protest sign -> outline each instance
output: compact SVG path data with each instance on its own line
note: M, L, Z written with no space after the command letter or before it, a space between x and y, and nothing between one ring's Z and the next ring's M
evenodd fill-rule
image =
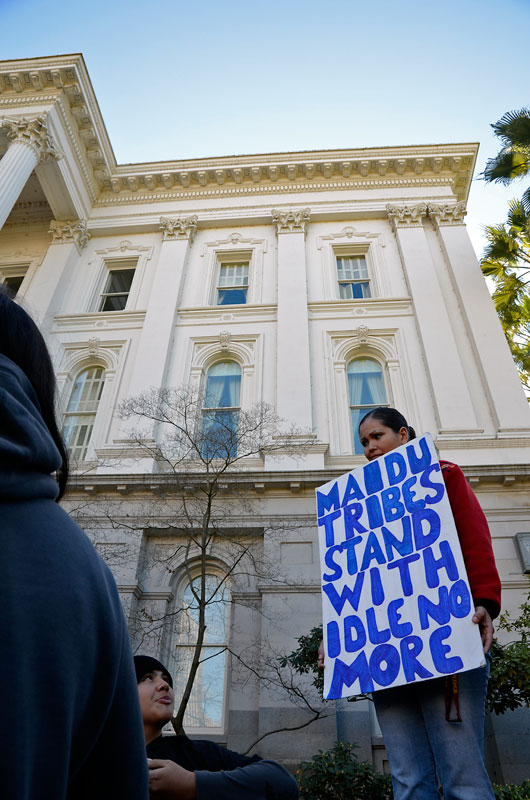
M472 621L474 607L458 538L439 463L430 434L426 434L316 489L321 568L325 657L324 698L335 699L469 670L482 665L484 658L479 628Z

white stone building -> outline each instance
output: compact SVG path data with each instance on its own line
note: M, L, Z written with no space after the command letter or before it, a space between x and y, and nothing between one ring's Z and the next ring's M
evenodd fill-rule
M133 514L143 497L156 498L163 478L144 462L122 462L123 423L114 416L118 402L151 386L205 385L209 377L232 393L231 408L246 408L262 400L274 405L282 417L314 432L314 440L302 461L254 459L243 470L245 493L253 507L252 524L261 526L263 550L274 548L277 580L249 579L246 594L234 586L230 614L217 621L218 645L238 639L240 647L268 643L288 651L320 618L318 551L313 517L314 487L364 461L355 448L352 425L363 407L387 403L401 409L418 431L432 432L441 456L461 464L488 517L504 589L503 608L516 610L528 587L515 535L529 531L530 411L464 225L465 206L478 148L475 143L287 153L117 165L82 55L0 62L0 279L19 293L42 327L54 357L69 443L80 464L70 504L116 502ZM238 749L280 723L289 725L308 717L257 682L241 686L228 656L215 673L210 706L197 697L189 732L201 731ZM94 540L109 553L120 553L115 573L131 620L139 608L176 608L187 592L178 560L168 570L146 570L145 550L172 545L164 532L105 525L103 511ZM518 781L529 774L528 719L522 712L495 719L489 750L501 778ZM334 714L294 734L281 733L262 740L260 753L294 762L332 744L337 734ZM381 764L381 742L367 700L349 707L348 724L362 756ZM297 521L278 547L267 541L267 522L282 516ZM175 658L175 644L165 631L160 654ZM238 603L238 592L255 604ZM521 748L508 744L515 733Z

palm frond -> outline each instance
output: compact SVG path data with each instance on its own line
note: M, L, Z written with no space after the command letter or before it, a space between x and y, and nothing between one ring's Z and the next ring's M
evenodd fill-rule
M525 190L523 194L520 202L525 212L530 220L530 187Z
M520 231L525 231L530 223L530 216L523 204L522 200L512 199L509 203L509 210L507 218L507 222L511 228L516 228Z
M523 108L507 112L502 118L492 125L494 132L503 142L506 147L514 146L519 146L523 148L530 148L530 108Z

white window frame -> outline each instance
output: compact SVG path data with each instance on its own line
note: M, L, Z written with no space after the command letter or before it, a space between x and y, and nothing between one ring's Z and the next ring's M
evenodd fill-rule
M241 306L248 305L250 286L250 266L252 253L243 251L239 256L232 254L225 254L227 255L218 254L217 283L215 290L215 294L212 304L219 307L232 306ZM231 286L221 286L221 275L223 268L247 266L247 273L246 294L244 303L230 303L220 304L218 301L218 293L224 289L241 289L245 287L234 284Z
M383 233L357 230L354 226L347 226L340 232L324 235L317 237L317 248L322 253L323 296L325 300L346 303L359 303L370 302L391 296L391 290L388 278L388 271L385 267L384 250L385 242ZM351 257L364 256L366 263L371 294L370 298L344 299L340 298L337 257Z
M243 309L247 306L261 304L263 288L263 273L264 255L267 250L267 239L246 239L240 233L232 233L227 239L207 242L201 247L200 256L203 260L203 272L204 280L203 287L197 298L199 303L206 307L213 307L221 310L226 307L217 304L217 295L220 267L227 265L248 262L248 286L246 303L227 306L232 312L239 308Z
M328 331L325 338L326 363L330 366L326 383L329 412L327 416L329 427L330 456L337 459L346 458L350 464L352 457L355 463L364 463L365 459L363 455L353 453L353 441L349 397L347 370L349 363L358 358L370 358L378 362L382 367L388 405L399 409L407 418L421 420L413 388L415 384L408 365L407 351L401 331L395 328L381 329L369 329L362 325L353 331Z
M263 400L273 403L273 398L264 396L263 365L263 334L232 334L228 331L221 331L218 336L210 336L194 337L190 338L191 352L191 360L189 371L183 373L181 380L188 383L199 391L203 391L205 387L205 379L209 368L217 362L231 360L237 362L241 368L240 408L244 410Z
M238 359L228 356L221 357L209 364L204 374L204 379L201 391L202 404L201 408L202 420L202 430L204 430L205 419L208 413L223 412L233 412L236 416L236 422L241 410L241 404L243 385L243 369ZM209 372L216 366L224 363L232 363L237 365L239 369L239 403L237 406L223 407L206 406L205 404L207 393ZM237 438L236 440L236 450L233 454L234 458L237 454ZM237 424L232 430L236 435L237 432Z
M117 246L95 251L88 262L89 274L93 273L87 281L87 273L83 273L83 280L79 297L79 307L87 313L111 314L112 316L136 310L145 275L147 264L153 254L153 247L145 246L136 246L127 240ZM102 293L107 281L109 270L120 269L127 269L134 268L135 272L131 286L125 310L121 312L98 312Z
M92 367L102 367L105 371L105 383L98 407L96 418L85 459L85 461L94 461L96 451L106 446L113 425L116 397L119 392L125 363L130 346L130 339L101 340L95 337L86 341L77 341L62 343L63 354L56 374L61 413L64 417L70 398L76 377L85 369Z
M351 402L348 371L350 364L356 361L363 360L370 360L377 364L380 368L380 374L382 378L386 399L384 403L376 404L372 404L371 408L384 407L391 407L389 396L389 382L386 367L386 363L372 354L362 353L360 354L356 353L346 362L346 376L348 395L348 409L350 420L351 440L352 452L356 455L363 455L363 452L355 453L355 436L356 432L353 427L352 420L352 408L366 408L364 414L369 413L370 408L361 403L354 405Z
M6 278L21 277L23 278L16 296L23 296L28 284L28 279L30 271L31 262L24 262L26 263L13 264L13 263L4 265L0 264L0 283L4 284Z
M137 277L137 272L138 258L117 258L115 259L106 259L104 262L104 271L98 285L98 290L91 309L92 312L101 313L110 313L115 314L130 310L132 305L131 298ZM100 309L111 272L134 269L134 274L131 283L126 302L125 307L119 311L104 311Z
M89 438L84 447L84 452L82 456L78 458L71 455L72 460L76 463L80 463L87 460L87 454L93 449L92 442L102 398L106 382L106 372L104 367L100 363L87 365L77 371L71 383L69 395L63 417L63 432L66 425L67 419L76 416L84 416L93 418L93 422L90 431ZM101 388L95 410L85 412L76 410L74 411L68 411L76 382L80 375L92 369L97 370L102 370L103 376L97 382L101 384ZM69 453L71 453L71 446L67 445Z
M110 311L114 313L128 310L129 300L133 283L135 278L136 268L136 263L130 263L121 264L117 263L107 264L108 272L106 280L99 298L99 302L96 311L100 313L106 313ZM124 271L132 271L133 273L128 291L126 292L114 292L106 291L110 286L113 274ZM125 303L123 309L104 309L102 307L110 296L125 296Z
M225 652L226 663L225 664L222 703L221 726L196 727L185 723L186 729L195 735L202 736L222 735L226 732L228 712L228 697L230 673L230 661L228 648ZM172 618L174 622L169 637L170 647L165 649L167 654L165 657L174 676L176 675L176 666L178 662L176 656L179 649L184 648L192 648L194 645L178 644L179 632L179 615L175 614ZM211 645L212 647L219 646L229 647L230 643L232 622L230 586L226 580L223 581L223 576L218 567L213 563L206 566L206 574L215 576L223 582L229 597L226 601L226 639L223 645ZM190 582L200 577L200 565L197 563L181 577L175 596L175 608L182 608L184 594Z
M338 253L336 248L335 255L337 275L337 281L338 299L348 301L360 301L373 298L373 293L374 283L368 267L367 252L354 254L350 252L346 253ZM363 259L366 270L366 276L362 278L341 279L339 272L339 259ZM352 297L341 297L340 288L343 284L347 285L354 284L368 284L369 295L358 298Z

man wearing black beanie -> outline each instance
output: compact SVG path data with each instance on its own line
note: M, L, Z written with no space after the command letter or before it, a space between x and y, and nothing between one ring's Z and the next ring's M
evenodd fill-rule
M281 765L274 761L261 759L257 756L248 757L219 746L209 740L191 740L185 735L161 736L162 728L171 720L174 706L173 682L170 673L161 662L152 657L139 655L134 660L148 756L150 797L174 800L297 800L298 788L296 781Z

